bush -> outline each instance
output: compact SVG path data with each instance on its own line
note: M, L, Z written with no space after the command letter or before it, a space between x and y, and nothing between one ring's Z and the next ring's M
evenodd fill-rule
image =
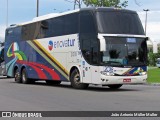
M151 66L156 66L157 57L158 58L160 58L160 50L158 50L158 53L153 53L152 51L148 53L148 65Z

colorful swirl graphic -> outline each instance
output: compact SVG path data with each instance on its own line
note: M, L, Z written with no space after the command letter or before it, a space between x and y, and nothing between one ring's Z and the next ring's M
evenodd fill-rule
M48 79L45 73L46 72L50 75L53 80L60 80L60 78L58 74L52 69L44 65L33 62L31 62L27 61L27 57L26 56L23 52L19 50L19 47L17 42L15 42L11 44L7 52L7 57L13 57L13 59L6 64L6 67L7 75L12 76L13 72L12 71L15 64L15 63L22 64L20 65L24 64L32 68L37 74L39 79Z

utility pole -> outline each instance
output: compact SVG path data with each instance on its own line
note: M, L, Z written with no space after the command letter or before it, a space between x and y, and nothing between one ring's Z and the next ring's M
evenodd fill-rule
M7 3L6 8L6 29L8 26L8 0L7 1L6 5Z
M39 0L37 0L37 4L36 13L37 18L39 15Z
M146 12L145 23L145 36L146 34L147 30L146 32L147 28L147 12L150 10L148 9L144 9L142 10Z

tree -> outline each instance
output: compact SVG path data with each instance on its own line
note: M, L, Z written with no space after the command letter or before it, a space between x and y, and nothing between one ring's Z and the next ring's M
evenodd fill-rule
M80 9L83 1L83 0L64 0L71 3L74 3L74 10L76 8L76 4Z
M115 7L120 8L124 7L124 8L128 6L128 0L123 0L121 3L121 0L83 0L84 4L87 6L102 7Z
M153 53L153 51L150 51L148 54L148 65L151 66L155 66L156 64L157 58L160 58L160 50L159 48L158 53Z

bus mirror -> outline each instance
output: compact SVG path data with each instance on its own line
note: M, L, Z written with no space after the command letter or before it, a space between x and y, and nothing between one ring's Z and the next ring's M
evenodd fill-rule
M100 42L100 51L102 52L106 51L106 42L105 38L101 35L99 33L98 38Z
M150 40L149 37L144 38L146 39L146 41Z

